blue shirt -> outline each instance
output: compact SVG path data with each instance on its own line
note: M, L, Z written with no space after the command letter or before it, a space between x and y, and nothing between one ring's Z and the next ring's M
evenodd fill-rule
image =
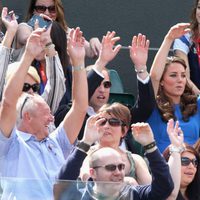
M184 134L184 142L188 143L188 144L192 145L199 139L200 131L200 96L197 101L197 110L196 114L190 117L188 121L189 122L186 122L182 120L182 116L179 104L175 105L174 104L175 115L177 119ZM161 117L161 116L157 108L155 108L153 112L147 121L150 125L154 134L155 139L158 147L161 152L163 152L165 149L170 143L170 141L167 132L167 123L162 120Z
M61 167L64 163L66 158L70 151L72 147L67 137L67 136L62 124L54 131L48 137L41 141L39 141L31 134L19 131L15 127L13 130L10 137L6 138L0 130L0 171L1 177L9 177L22 178L22 180L19 179L15 180L11 179L7 182L6 178L1 182L3 190L3 195L11 195L19 198L20 199L48 199L52 194L52 187L56 177Z

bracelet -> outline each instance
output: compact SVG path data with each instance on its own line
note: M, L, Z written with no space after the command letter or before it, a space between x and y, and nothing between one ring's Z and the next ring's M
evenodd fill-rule
M80 149L87 153L89 151L90 147L90 145L82 141L78 141L77 145L76 146Z
M45 47L47 47L53 44L54 43L50 42L46 44Z
M135 71L138 75L139 74L143 73L147 71L147 67L145 66L144 65L144 69L137 70L135 67Z
M175 152L180 153L181 154L184 150L185 152L185 147L183 146L177 147L173 145L170 145L169 149L170 155Z
M79 65L81 66L72 66L73 71L79 71L85 69L85 66L83 65Z
M150 149L151 149L156 146L156 142L154 141L149 144L144 146L143 147L145 151L146 151Z
M45 50L47 50L55 48L55 46L52 42L51 44L49 43L45 46Z

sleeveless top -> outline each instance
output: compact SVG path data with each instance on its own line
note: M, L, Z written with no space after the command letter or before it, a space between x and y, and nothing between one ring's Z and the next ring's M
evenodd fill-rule
M132 156L132 153L130 151L126 151L126 154L128 159L130 163L130 170L128 174L125 175L128 176L132 177L136 179L135 166L135 162Z

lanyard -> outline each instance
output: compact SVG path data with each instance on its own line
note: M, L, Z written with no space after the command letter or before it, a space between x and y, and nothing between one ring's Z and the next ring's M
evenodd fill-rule
M42 81L44 84L45 85L47 81L47 77L46 77L44 65L43 66L40 62L39 69Z

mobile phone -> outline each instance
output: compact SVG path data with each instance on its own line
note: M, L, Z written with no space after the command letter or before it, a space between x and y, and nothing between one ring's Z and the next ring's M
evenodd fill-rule
M48 29L49 27L52 23L52 21L42 17L38 15L33 15L33 17L26 23L34 29L35 23L37 18L39 25L39 27L42 28Z

